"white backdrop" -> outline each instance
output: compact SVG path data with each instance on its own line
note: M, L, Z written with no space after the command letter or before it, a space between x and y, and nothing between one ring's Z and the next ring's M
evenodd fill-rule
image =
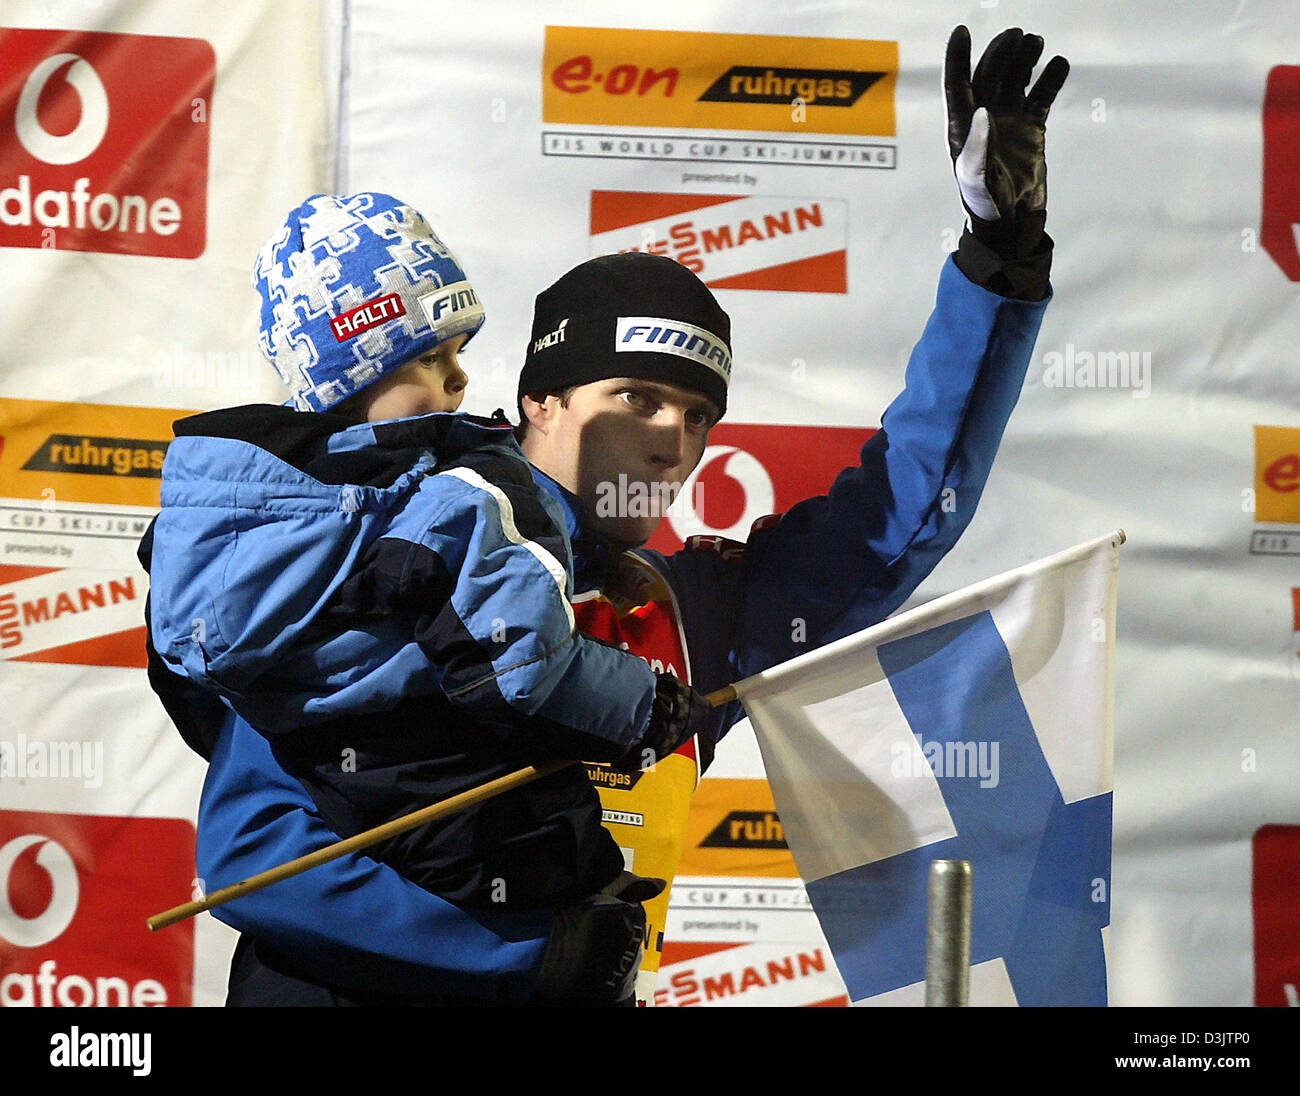
M201 409L275 395L254 354L254 300L245 278L254 251L277 217L312 190L330 186L331 136L338 134L334 187L389 190L422 210L455 250L482 292L489 319L465 358L472 379L467 410L511 407L535 292L592 252L593 192L744 198L834 212L829 246L843 254L844 293L792 274L797 290L717 289L733 321L736 366L727 423L872 428L897 389L962 217L946 149L940 81L944 43L956 22L969 24L977 51L1003 26L1023 25L1071 60L1073 70L1048 120L1049 228L1057 242L1051 304L1024 392L971 529L917 596L926 599L1114 528L1127 530L1120 582L1111 993L1116 1005L1246 1005L1257 999L1252 890L1296 894L1300 847L1290 842L1286 871L1253 878L1252 838L1262 825L1300 825L1296 615L1300 514L1287 455L1300 453L1297 286L1261 245L1264 98L1270 69L1300 64L1292 6L1284 0L1195 0L1062 6L1033 0L900 6L877 0L757 7L737 2L491 3L454 9L388 0L356 0L346 7L243 3L221 24L200 5L5 4L1 25L75 27L207 38L219 59L211 135L207 251L194 261L3 248L0 269L12 307L0 314L0 398ZM626 98L611 96L605 124L543 118L546 26L896 42L895 133L829 134L811 105L803 132L763 132L677 124L638 125ZM92 715L119 767L100 793L0 780L0 810L192 816L201 769L167 730L138 670L6 662L0 704L7 727L67 738ZM658 158L667 142L757 145L762 141L875 144L893 150L893 168ZM749 887L750 900L793 892L793 880L761 883L739 871L681 881L673 900L681 935L714 886ZM159 388L157 368L190 352L248 354L248 375ZM641 159L545 154L544 133L661 138ZM741 729L723 746L711 776L742 787L762 774L752 742ZM742 940L769 949L816 936L797 912L759 916ZM1273 994L1300 972L1300 939L1274 926ZM1125 354L1131 370L1106 387L1087 387L1086 363ZM199 934L200 971L220 971L225 938L209 927ZM627 34L619 62L647 67L647 37ZM342 85L321 75L336 44L343 43ZM201 976L196 1003L219 1000L215 983ZM68 302L54 322L33 319L50 301ZM41 493L0 486L0 494L35 504ZM735 64L758 64L732 39ZM1287 428L1265 435L1257 453L1255 426Z
M478 20L365 2L354 5L346 184L393 188L429 212L492 295L473 363L489 362L478 406L508 405L535 290L587 255L591 190L808 196L848 203L847 294L718 291L733 320L737 364L729 418L741 422L874 426L900 382L903 362L927 315L939 266L961 222L942 129L941 60L951 25L967 22L978 49L1004 25L1024 25L1072 61L1072 73L1049 118L1049 228L1058 242L1050 307L1027 385L972 528L918 596L933 596L1121 525L1130 534L1121 569L1111 984L1115 1004L1244 1004L1253 1001L1251 836L1261 824L1300 822L1291 586L1298 585L1295 556L1251 555L1254 424L1300 426L1295 369L1296 287L1256 242L1261 216L1261 104L1270 67L1300 61L1292 13L1285 3L1100 3L1081 8L1039 3L925 5L904 16L887 3L796 5L782 12L738 3L496 4ZM885 170L559 158L541 155L541 105L546 24L897 41L897 169ZM1131 354L1128 387L1062 387L1048 367L1079 380L1085 354ZM753 755L739 739L721 752L715 776L755 776ZM683 182L684 171L715 172L742 171L740 184Z

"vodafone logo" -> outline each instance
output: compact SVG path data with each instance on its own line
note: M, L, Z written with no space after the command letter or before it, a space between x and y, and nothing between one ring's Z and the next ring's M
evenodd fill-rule
M715 535L739 541L744 541L754 520L774 512L775 491L771 478L762 463L751 454L734 446L708 446L699 465L667 514L672 529L682 541L696 535ZM722 529L709 524L698 510L703 509L709 493L710 482L716 482L719 474L725 475L740 491L742 500L739 519ZM716 472L709 473L710 466L720 461Z
M204 252L209 144L208 132L216 65L213 48L203 40L94 32L0 27L0 131L0 246L192 258Z
M85 159L99 146L108 128L109 114L108 98L103 84L95 70L84 58L72 53L59 53L40 63L32 72L24 84L19 98L15 123L18 140L32 156L49 164L71 164ZM72 131L63 135L52 134L43 127L36 109L48 81L64 66L68 66L65 79L80 99L80 120Z
M1266 824L1255 831L1252 838L1252 883L1249 894L1253 910L1254 940L1255 1006L1260 1007L1295 1007L1300 1004L1300 943L1295 930L1295 909L1300 897L1300 824Z
M866 428L734 423L723 421L710 432L708 445L698 467L684 485L646 547L669 554L681 549L687 537L715 537L742 542L748 539L754 521L770 514L783 513L808 497L825 493L841 469L859 464L859 450L873 431Z
M1268 74L1262 111L1263 151L1261 244L1290 281L1300 281L1300 65L1277 65Z
M194 870L194 826L181 819L0 810L0 1007L51 1007L189 1005L192 999L194 927L184 923L157 935L143 930L145 918L190 893Z
M9 841L0 850L0 938L18 947L33 948L42 946L58 938L70 924L77 910L80 892L76 866L67 851L55 841L41 834L27 834ZM45 871L53 892L43 911L34 916L26 916L15 910L12 903L10 881L19 858L32 847L41 846L34 859L35 864Z

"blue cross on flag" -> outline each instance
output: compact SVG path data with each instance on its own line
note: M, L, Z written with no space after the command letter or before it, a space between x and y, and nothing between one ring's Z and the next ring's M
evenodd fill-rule
M973 870L971 1004L1106 1005L1105 943L1110 887L1114 631L1118 550L1124 534L1117 532L954 593L738 683L737 689L755 729L785 834L852 1001L856 1004L922 1004L924 997L926 895L929 863L936 859L968 860Z

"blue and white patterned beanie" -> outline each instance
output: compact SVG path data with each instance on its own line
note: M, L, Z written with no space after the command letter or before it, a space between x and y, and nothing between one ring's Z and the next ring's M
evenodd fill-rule
M259 341L263 352L289 389L298 410L327 410L451 337L477 331L484 321L484 309L456 259L418 212L385 193L360 193L351 195L315 195L291 212L282 228L261 248L253 272L253 283L262 298Z

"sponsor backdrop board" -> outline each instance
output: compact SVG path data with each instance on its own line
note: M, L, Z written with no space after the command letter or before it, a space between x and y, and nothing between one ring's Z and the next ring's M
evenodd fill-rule
M232 15L201 4L9 3L0 12L0 272L6 299L0 318L0 969L0 1006L220 1004L234 935L209 916L151 935L144 918L194 896L194 818L204 766L180 741L145 680L143 608L149 582L135 555L158 504L160 470L175 419L194 410L283 397L255 347L256 313L249 277L254 254L286 209L329 184L331 111L338 92L323 43L336 41L316 3L249 3Z
M972 527L917 597L943 593L1120 526L1128 532L1120 581L1111 994L1114 1004L1252 1004L1258 985L1293 1001L1297 930L1278 926L1269 888L1286 888L1287 841L1256 842L1261 826L1299 823L1295 590L1300 536L1300 407L1295 382L1300 204L1300 52L1288 3L1140 5L1111 0L1068 10L1052 3L897 5L877 1L758 8L743 3L495 3L484 13L405 9L363 0L353 4L344 178L350 187L389 186L425 211L474 273L489 319L465 359L473 379L468 406L511 406L535 293L572 265L601 251L636 248L672 255L710 282L733 319L735 363L728 417L715 433L689 512L662 526L655 543L670 548L689 532L737 536L749 517L828 483L821 445L799 431L832 428L860 437L880 422L932 303L939 269L962 225L944 134L941 59L952 25L970 25L977 50L1005 25L1031 28L1075 67L1049 118L1049 227L1057 241L1054 292L1025 389ZM659 987L661 1004L834 1001L837 993L783 974L818 947L815 927L776 902L779 879L756 865L763 809L738 792L734 807L705 806L712 783L760 779L758 752L744 725L726 740L696 799L701 841L737 810L735 860L713 844L690 849L672 898Z
M186 899L201 763L180 744L146 686L136 644L145 585L131 545L157 504L156 466L174 414L281 396L256 352L251 256L284 212L314 190L386 189L419 207L445 235L481 290L489 319L467 354L471 411L512 405L535 292L588 255L634 247L670 255L709 281L733 319L736 363L728 419L715 432L696 482L654 543L671 550L689 535L741 536L752 518L824 488L894 396L962 220L945 144L940 74L950 26L967 22L979 47L1008 23L1034 29L1076 66L1049 122L1050 229L1057 240L1055 293L1022 396L972 528L917 597L943 593L1121 525L1129 534L1120 586L1111 996L1120 1005L1295 1003L1299 943L1293 917L1300 671L1300 404L1294 384L1300 268L1300 48L1287 2L1146 5L948 2L905 10L879 0L758 9L738 2L523 3L447 9L377 0L240 4L233 14L196 3L11 3L0 18L0 271L7 297L0 323L0 737L6 744L0 781L0 1004L218 1003L231 936L207 916L165 943L142 934L140 911ZM743 724L728 737L697 794L686 861L667 917L658 1004L835 1004L844 998L782 839L752 736ZM160 850L158 870L129 892L112 889L113 865L143 844ZM109 906L121 930L109 939L92 922Z

